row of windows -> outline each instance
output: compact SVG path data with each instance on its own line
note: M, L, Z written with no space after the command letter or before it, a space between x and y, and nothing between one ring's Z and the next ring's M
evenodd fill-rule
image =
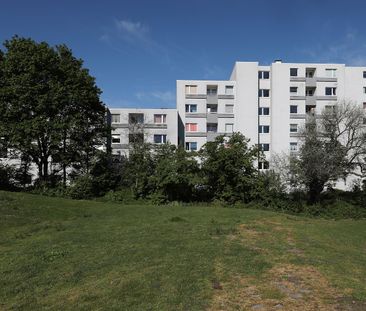
M185 94L190 94L192 95L197 94L198 88L198 86L196 85L186 85L185 88ZM218 86L216 85L208 85L206 91L207 95L216 95L217 93ZM234 86L230 85L226 85L225 88L225 95L233 95L234 93Z
M185 126L186 131L189 132L197 132L198 130L198 124L196 123L186 123ZM217 132L217 123L208 123L206 127L208 132ZM226 123L225 126L225 133L232 133L234 124L232 123Z
M325 90L325 95L330 96L336 96L336 87L326 87ZM315 93L315 88L310 88L306 89L306 96L313 96ZM298 87L290 87L290 94L293 95L297 95L298 93Z
M154 143L159 144L168 142L167 141L167 135L165 134L155 134L153 138L154 138ZM142 133L140 134L129 134L129 143L138 142L143 142L143 135ZM119 144L121 143L121 139L120 134L112 134L112 144Z
M325 69L325 77L330 78L336 78L336 69L332 68L327 68L329 69ZM315 76L316 69L314 68L306 68L305 76L309 78L311 78ZM298 75L298 68L290 68L290 77L297 77ZM365 75L364 76L365 78Z
M129 123L136 123L140 124L144 123L144 115L142 114L129 114ZM154 114L153 118L155 124L166 124L167 116L166 114ZM111 117L111 122L114 123L121 123L120 114L112 114Z
M337 69L331 68L327 68L329 69L325 69L325 76L329 78L335 78ZM306 77L313 77L315 73L316 69L314 68L307 68L306 71ZM298 68L290 68L290 76L293 77L297 77L298 75ZM362 75L364 79L365 77L366 79L366 71L363 71Z
M185 107L185 112L188 113L196 113L197 111L197 104L186 104ZM233 113L234 111L234 105L230 104L226 104L225 107L225 113ZM217 105L209 105L211 106L207 106L207 112L217 112Z

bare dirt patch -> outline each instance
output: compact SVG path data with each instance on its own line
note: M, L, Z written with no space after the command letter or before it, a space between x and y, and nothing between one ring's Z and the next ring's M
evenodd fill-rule
M213 303L209 310L284 310L288 311L297 310L309 311L318 310L343 310L338 308L340 296L335 289L330 286L326 278L313 267L307 266L281 265L273 268L260 280L251 278L235 277L230 282L224 283L220 292L216 292L214 296Z
M324 311L352 310L353 311L366 310L366 304L343 297L345 292L341 293L331 286L326 277L313 266L297 265L286 263L288 256L304 256L304 252L297 247L291 228L285 227L274 221L259 221L248 225L243 224L238 226L237 234L228 236L229 240L237 239L250 248L256 248L268 256L272 256L275 266L259 278L249 277L241 275L235 275L225 282L220 282L220 290L215 290L212 303L208 310L214 311L245 310L258 310L311 311L315 310ZM257 247L263 240L275 243L283 243L288 250L274 259L271 249ZM221 269L217 269L219 276ZM278 233L275 238L274 231Z

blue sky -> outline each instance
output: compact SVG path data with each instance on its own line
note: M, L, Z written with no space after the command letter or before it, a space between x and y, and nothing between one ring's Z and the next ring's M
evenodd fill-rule
M280 58L286 62L339 62L351 65L366 65L366 30L365 22L366 0L316 0L251 0L188 0L184 1L172 0L93 1L71 0L54 1L50 0L0 0L0 41L10 38L15 34L54 44L65 43L71 48L76 56L82 58L103 91L102 100L110 107L175 107L175 80L180 79L228 79L235 61L258 61L263 64L269 64L275 59Z

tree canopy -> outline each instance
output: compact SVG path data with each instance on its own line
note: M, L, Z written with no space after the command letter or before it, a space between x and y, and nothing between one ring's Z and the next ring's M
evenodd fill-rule
M48 180L50 173L50 161L60 166L57 170L62 170L65 182L67 167L75 166L75 168L88 170L90 159L97 146L102 144L106 131L106 124L105 120L106 108L100 100L101 91L96 85L95 80L83 66L83 61L74 57L71 50L65 44L52 47L45 42L38 43L31 39L16 37L4 42L5 49L0 53L0 135L6 139L9 147L28 157L37 166L39 179Z

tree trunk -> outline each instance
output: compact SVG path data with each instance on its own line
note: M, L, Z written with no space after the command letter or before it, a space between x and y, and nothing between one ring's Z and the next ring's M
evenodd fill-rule
M43 180L46 181L47 181L48 177L48 159L46 158L42 160L43 164Z
M42 163L39 163L37 164L38 168L38 177L41 181L43 178L43 170Z
M310 204L314 204L319 202L320 200L320 195L324 188L324 183L322 183L319 181L313 181L309 186L309 190L308 195L309 195L308 199L308 203Z
M63 160L62 158L63 164L62 163L63 169L63 186L66 187L66 181L67 177L66 170L66 162L65 164L66 158L66 130L64 130L63 141Z

